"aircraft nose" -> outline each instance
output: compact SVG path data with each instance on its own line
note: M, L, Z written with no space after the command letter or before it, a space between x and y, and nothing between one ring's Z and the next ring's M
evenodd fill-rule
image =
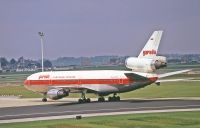
M25 87L27 85L29 85L29 81L26 79L24 82Z

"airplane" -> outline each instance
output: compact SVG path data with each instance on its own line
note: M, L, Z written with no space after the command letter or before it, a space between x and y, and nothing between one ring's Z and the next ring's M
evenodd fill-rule
M160 85L161 80L159 79L161 78L189 71L190 70L184 70L178 71L162 74L156 74L156 70L166 67L167 65L166 57L162 56L157 56L158 49L161 39L163 31L154 31L153 33L140 53L138 57L128 57L125 61L125 65L130 71L122 70L98 70L76 71L48 71L36 73L29 76L24 82L24 86L29 90L39 93L43 94L42 102L46 102L48 97L49 99L56 100L69 96L70 93L81 93L81 98L77 101L80 103L87 103L91 102L90 98L86 98L86 93L93 93L97 95L99 102L104 102L105 100L104 96L112 94L114 95L112 97L108 97L108 101L120 101L120 97L117 94L131 91L142 88L153 83Z

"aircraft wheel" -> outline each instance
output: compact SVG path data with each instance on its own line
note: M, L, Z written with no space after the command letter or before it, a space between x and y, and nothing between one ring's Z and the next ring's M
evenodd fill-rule
M98 102L104 102L105 100L105 98L104 97L100 97L99 99L98 97Z
M47 98L43 98L42 101L43 102L47 102Z
M115 101L120 101L120 97L119 96L115 97L116 96L112 97L108 97L108 101L112 102Z
M83 103L83 99L79 99L78 101L79 103Z
M88 103L92 102L91 101L90 98L87 98L86 101Z
M91 102L90 98L86 98L88 99L79 99L78 102L81 103L90 103Z
M120 97L118 95L116 98L116 101L120 101Z
M113 101L113 97L108 97L108 101Z

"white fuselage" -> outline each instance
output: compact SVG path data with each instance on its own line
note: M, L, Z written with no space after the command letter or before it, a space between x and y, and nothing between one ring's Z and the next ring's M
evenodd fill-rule
M156 81L157 80L157 76L156 74L146 73L142 73L129 71L111 70L92 70L90 71L59 71L45 72L41 72L33 74L27 78L24 82L25 87L30 90L41 93L46 93L49 89L53 87L59 88L64 88L69 89L70 92L75 92L79 90L83 90L85 89L89 92L105 95L112 93L117 93L129 91L137 89L143 87L152 83ZM124 74L126 73L134 73L143 76L147 78L147 80L138 80L131 79Z

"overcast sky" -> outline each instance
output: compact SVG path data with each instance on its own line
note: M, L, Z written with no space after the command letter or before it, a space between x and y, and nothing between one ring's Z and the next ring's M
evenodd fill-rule
M18 58L23 55L26 58L39 59L41 55L40 50L40 40L38 32L42 30L45 34L45 58L52 59L62 56L72 56L76 57L83 56L110 55L116 55L125 56L123 55L137 56L154 30L164 30L163 36L158 53L200 53L200 0L0 0L0 56L11 58Z

